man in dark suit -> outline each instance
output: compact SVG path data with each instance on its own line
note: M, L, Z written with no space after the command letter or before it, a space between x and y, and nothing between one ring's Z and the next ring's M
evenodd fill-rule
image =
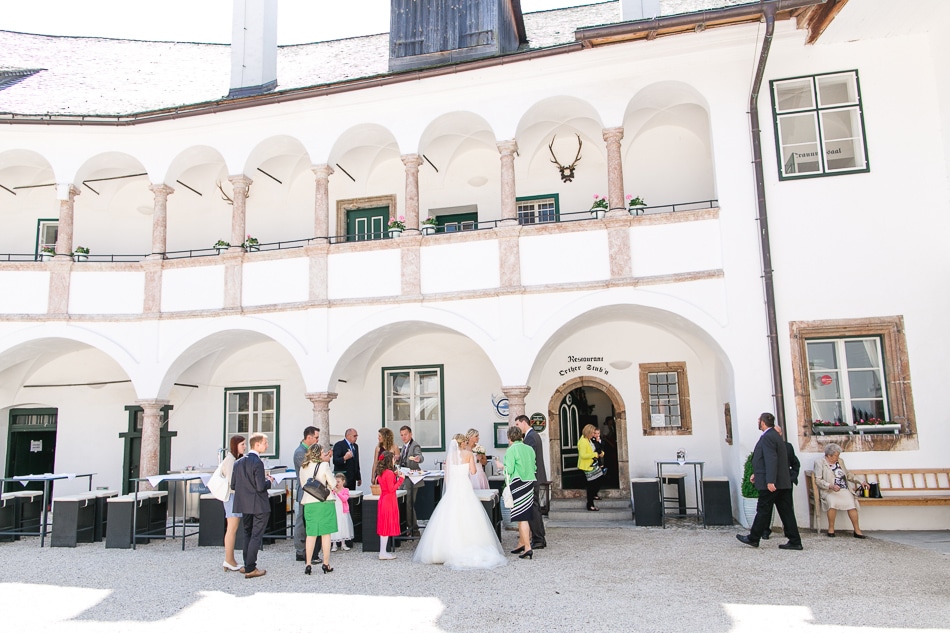
M533 428L528 417L520 414L515 420L516 426L521 429L524 435L523 443L534 449L536 458L536 484L534 488L532 516L529 521L532 537L532 549L542 549L546 547L546 535L540 507L540 484L547 482L546 472L543 455L542 440L540 436Z
M779 545L779 549L796 550L803 549L793 507L792 486L786 443L782 437L775 429L775 420L773 414L763 412L758 421L759 430L762 432L753 452L753 472L751 481L759 492L755 518L748 535L737 534L737 539L744 544L757 547L771 520L773 507L777 510L783 524L785 535L788 539L786 543Z
M412 470L421 470L420 464L424 461L421 446L413 440L411 427L405 425L400 428L400 437L403 442L398 458L398 466ZM403 481L401 488L407 490L409 497L407 505L408 510L407 522L411 531L411 536L420 536L419 527L417 521L415 507L418 489L424 486L424 481L420 480L415 485L408 476Z
M299 502L302 498L299 477L301 466L306 456L309 447L319 442L319 429L313 426L307 426L303 432L303 439L300 444L295 450L293 456L293 463L297 475L296 490L296 498L298 502L295 508L294 527L294 544L297 562L305 561L305 546L306 534L303 509ZM321 540L317 539L317 551L319 556Z
M333 451L333 464L335 472L341 472L345 474L347 482L347 487L351 490L356 490L361 484L361 480L359 460L359 449L356 443L358 436L356 429L350 428L345 433L344 439L334 444Z
M791 443L786 440L785 445L788 458L790 477L793 487L797 485L801 466L800 461L797 456ZM762 539L769 540L771 533L771 525L763 532ZM784 437L781 427L776 426L775 430L780 436Z
M266 571L257 567L257 557L270 513L270 505L267 491L273 483L274 479L266 475L260 453L268 451L268 437L260 432L251 435L247 442L250 448L246 455L236 461L233 468L231 486L234 491L233 512L243 514L244 534L243 554L245 578L253 578L265 575Z

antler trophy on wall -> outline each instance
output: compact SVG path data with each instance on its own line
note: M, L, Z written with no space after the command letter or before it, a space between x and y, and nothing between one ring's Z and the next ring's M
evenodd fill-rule
M562 165L554 153L553 147L556 137L556 133L548 147L553 159L551 162L555 164L559 169L561 178L564 183L572 182L577 164L581 158L582 139L576 132L578 143L578 149L574 161L569 165Z

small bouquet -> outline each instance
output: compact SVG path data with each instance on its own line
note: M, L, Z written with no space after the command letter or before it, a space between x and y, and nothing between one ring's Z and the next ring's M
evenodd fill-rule
M608 201L606 197L603 197L597 194L593 196L594 201L592 205L591 210L601 209L606 210L608 209Z
M388 229L393 230L406 230L405 220L405 216L399 215L397 220L396 216L391 216L389 220Z
M483 446L479 444L476 444L472 449L473 454L480 455L484 455L487 453L486 452Z

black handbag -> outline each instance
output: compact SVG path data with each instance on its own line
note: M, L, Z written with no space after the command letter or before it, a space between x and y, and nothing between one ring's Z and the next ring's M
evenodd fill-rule
M307 481L302 487L303 491L320 501L326 501L329 496L330 492L329 488L323 483L311 477Z

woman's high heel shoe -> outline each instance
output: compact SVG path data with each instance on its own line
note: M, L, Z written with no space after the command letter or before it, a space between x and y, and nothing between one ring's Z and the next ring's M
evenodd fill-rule
M587 509L589 511L599 511L599 508L596 507L592 505L590 506L588 506Z
M512 554L519 554L525 551L525 546L521 546L509 552Z
M305 568L305 572L304 570L305 575L311 575L312 569L311 565L307 565Z
M523 559L527 558L533 560L533 550L528 550L519 556L519 558Z
M321 568L324 574L335 571L334 570L334 569L328 565L327 564L323 564Z

